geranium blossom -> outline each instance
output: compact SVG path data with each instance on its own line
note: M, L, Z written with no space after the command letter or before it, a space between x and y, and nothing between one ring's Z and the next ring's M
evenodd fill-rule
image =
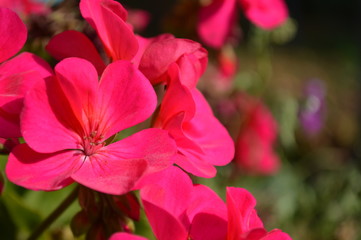
M171 164L170 159L175 152L175 145L166 132L159 129L146 129L120 141L107 145L107 139L122 130L143 121L151 115L156 105L156 95L148 80L130 63L126 61L118 61L110 64L105 70L99 82L97 73L94 67L85 60L77 58L68 58L59 63L55 68L55 76L39 82L26 96L21 121L22 131L26 144L21 144L14 148L9 158L6 170L9 180L17 184L33 190L54 190L59 189L75 181L98 191L113 194L121 194L130 190L137 180L145 174L155 172L167 167Z
M18 13L18 14L26 16L30 14L45 14L50 12L50 10L45 3L35 0L0 0L0 7L6 7Z
M126 23L128 13L124 7L118 2L111 0L80 0L80 10L82 15L96 31L103 44L106 53L110 60L110 61L123 60L132 60L137 54L139 47L138 41L130 25ZM92 42L82 33L74 31L66 31L55 36L46 47L46 50L54 57L59 60L61 60L67 57L80 57L92 62L97 69L99 74L101 74L105 67L105 65Z
M243 122L236 142L236 149L235 160L239 167L249 173L262 174L274 174L279 168L280 163L278 158L273 149L273 145L276 139L277 133L277 124L269 110L264 106L260 100L254 99L244 94L238 97L237 102L243 118Z
M195 86L199 78L203 73L207 65L207 51L202 48L200 44L190 40L184 39L178 39L169 34L165 34L151 38L145 38L135 35L131 27L126 22L128 13L119 2L111 0L82 0L80 3L80 8L82 15L96 31L103 44L106 53L110 61L123 60L129 60L142 71L152 84L166 83L167 79L167 71L170 64L177 62L183 72L187 73L187 77L184 84L191 87ZM86 59L95 65L99 74L105 69L105 64L91 41L82 33L70 30L61 33L53 37L46 47L47 51L54 57L59 60L69 57L78 57Z
M172 37L164 38L157 41L153 41L145 50L140 62L139 68L150 80L154 84L161 83L166 84L169 78L168 70L171 64L176 63L180 70L179 70L183 76L181 80L183 85L187 86L189 88L194 88L202 74L203 74L207 66L208 60L208 53L199 43L186 39L180 39Z
M222 125L215 117L209 105L203 95L195 88L189 89L181 84L179 66L175 62L170 68L169 73L171 77L157 117L153 126L167 130L171 136L175 139L178 150L175 163L187 171L195 175L205 177L213 177L216 173L215 165L219 166L228 164L232 160L234 153L234 144L226 129Z
M264 29L269 30L279 26L285 22L288 16L288 10L284 0L239 0L241 6L247 18L253 23L257 26Z
M7 61L4 61L11 57L22 48L26 40L27 32L25 25L15 13L6 8L0 8L0 63L3 62L0 66L0 137L4 138L21 137L19 122L19 115L21 111L23 102L23 97L27 90L30 89L35 82L43 78L51 75L52 71L45 61L31 53L23 53Z
M231 38L233 29L237 23L237 2L238 2L243 11L246 18L258 27L268 30L271 30L279 26L285 22L288 16L287 6L283 0L211 0L210 3L200 8L198 16L197 31L199 36L204 43L209 46L216 49L221 49Z
M220 197L208 187L201 185L193 185L189 177L179 169L174 166L164 171L157 173L152 176L152 183L146 186L141 189L141 197L147 217L150 223L154 233L158 240L182 240L186 239L233 240L292 240L287 234L277 229L267 232L255 209L256 201L252 195L245 189L229 187L227 189L227 201L225 204Z
M225 44L229 37L231 33L232 29L236 23L237 18L236 17L237 8L236 4L236 0L212 0L210 4L201 8L199 14L199 18L197 28L198 33L202 41L207 45L211 47L219 49Z

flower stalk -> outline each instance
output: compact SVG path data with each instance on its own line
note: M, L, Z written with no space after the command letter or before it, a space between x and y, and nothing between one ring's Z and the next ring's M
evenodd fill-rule
M50 227L50 226L71 204L77 199L79 187L77 186L59 206L48 216L28 238L28 240L35 240L39 238L44 231Z

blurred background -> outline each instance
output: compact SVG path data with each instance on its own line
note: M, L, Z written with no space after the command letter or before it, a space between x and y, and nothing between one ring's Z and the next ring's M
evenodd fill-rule
M357 0L342 1L338 0L319 1L307 0L286 0L290 18L282 25L272 30L263 30L249 22L239 7L237 11L238 20L231 39L220 50L205 46L209 52L209 66L198 85L209 101L216 115L229 131L236 143L236 158L230 165L218 168L217 178L209 179L194 178L195 182L209 185L225 199L225 185L247 188L257 199L257 210L267 229L280 228L294 239L325 240L361 240L361 169L360 86L361 2ZM180 38L189 38L202 43L197 33L197 14L206 1L190 0L121 0L122 4L130 11L129 20L140 35L150 37L163 33L171 33ZM57 192L30 192L6 181L6 187L0 199L0 232L4 239L23 239L44 217L48 215L71 190L72 186ZM44 47L54 34L70 29L84 32L96 42L96 35L79 14L78 1L67 0L63 1L46 1L51 11L45 14L21 14L29 29L28 41L23 50L34 52L52 63L57 63L45 52ZM52 227L43 239L73 239L68 223L79 208L75 203ZM137 232L152 237L144 218L141 223L135 223ZM2 154L1 169L5 167L7 155Z

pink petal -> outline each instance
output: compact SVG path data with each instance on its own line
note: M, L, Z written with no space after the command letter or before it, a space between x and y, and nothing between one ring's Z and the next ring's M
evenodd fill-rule
M199 213L205 213L213 215L218 217L227 223L227 210L226 205L223 201L213 190L206 186L202 185L194 185L191 198L187 211L188 216L191 221ZM225 225L224 233L226 233L227 228Z
M154 233L159 240L169 240L169 233L172 233L172 239L177 239L182 240L187 238L187 232L188 226L184 226L181 222L181 218L185 211L190 200L192 189L192 182L188 176L178 168L174 167L170 167L164 171L148 176L149 184L142 188L140 192L141 197L147 217L152 227Z
M153 203L146 200L142 200L145 212L154 234L157 240L170 240L170 232L171 234L171 240L183 240L188 239L188 233L186 229L182 224L179 219L175 216L171 214L165 209L160 207Z
M136 69L134 65L127 61L117 61L108 65L101 78L99 89L99 107L101 112L104 112L103 120L109 127L108 131L105 136L105 139L111 136L119 131L146 120L154 112L157 102L157 98L154 90L148 80L140 71Z
M169 131L170 135L175 139L180 154L176 158L174 162L187 171L195 175L205 177L213 177L217 170L211 165L224 165L228 163L232 160L234 153L234 143L226 130L213 115L212 110L202 95L196 89L190 90L182 85L179 80L179 75L177 75L177 65L171 64L169 73L172 74L168 88L162 102L160 110L154 125L155 126Z
M108 239L111 240L146 240L148 239L140 236L139 236L123 232L118 232L120 233L116 233L112 234L110 238Z
M284 23L288 16L288 12L286 4L283 0L240 0L240 4L244 11L247 18L253 23L259 27L269 30L279 26Z
M11 102L10 99L13 98L16 100L23 97L28 90L31 89L35 82L52 75L52 71L49 65L44 60L37 56L33 54L25 52L5 62L0 65L0 98L4 97L4 100L0 100L0 106L3 110L7 112L15 114L19 114L21 110L23 102L19 101L20 106L4 109L1 105L7 104Z
M0 65L0 70L1 74L0 79L0 96L10 96L23 97L28 90L31 89L34 83L53 74L52 70L48 63L39 57L31 53L25 52L5 62ZM15 113L20 113L17 111L9 111Z
M186 77L188 73L189 75L194 77L185 80L187 81L186 86L195 86L199 78L203 73L206 67L207 63L207 51L201 47L199 43L190 40L184 39L169 38L156 41L148 47L145 51L140 63L139 68L152 83L153 84L157 84L164 81L165 77L162 75L167 74L169 66L173 63L177 62L183 55L188 55L187 60L183 59L183 61L189 61L192 63L197 65L196 67L192 68L188 65L183 64L185 70L191 70L196 72L187 73L183 73Z
M256 228L258 229L253 229L248 232L245 233L241 235L242 237L242 239L253 240L260 240L267 235L267 231L265 229L261 228Z
M82 124L79 119L79 112L75 112L74 110L80 111L80 107L74 104L81 104L81 102L69 102L65 94L62 90L61 86L57 78L48 78L43 81L38 82L34 87L26 96L24 102L24 107L21 118L22 134L29 145L36 151L46 153L50 153L66 149L79 149L78 143L80 140L79 133L83 129ZM95 68L94 73L96 77Z
M118 195L123 194L130 191L138 180L145 174L149 174L163 169L170 166L172 162L170 160L175 152L175 147L173 142L168 136L166 132L158 129L148 129L139 132L127 138L104 147L94 154L85 159L81 168L71 176L74 180L84 185L101 192Z
M185 54L179 58L177 62L179 66L180 72L181 76L182 74L181 80L182 84L190 89L195 88L198 82L198 81L204 72L206 68L207 64L207 61L199 61L195 55L196 54Z
M19 120L20 122L20 120L18 115L9 113L1 110L1 108L0 109L0 137L4 138L21 137L22 135L20 131ZM4 103L4 98L0 96L0 101ZM5 104L1 106L3 108L7 108L7 104ZM12 97L9 102L13 102L14 97L13 99ZM20 103L16 105L23 105Z
M158 127L167 130L176 142L179 152L174 159L175 163L188 172L198 176L207 177L216 175L216 170L213 166L202 159L203 152L200 146L187 137L182 128L184 122L190 121L193 117L195 113L195 104L190 91L180 83L177 75L178 71L178 67L176 64L172 64L169 71L173 76L171 78L172 80L169 84L161 105L159 113L153 127ZM174 67L176 71L172 71Z
M208 213L198 213L194 218L191 226L189 232L190 239L205 240L213 239L217 239L221 240L226 239L227 233L227 222L223 219L218 216Z
M188 88L182 85L179 79L179 67L175 64L170 65L170 72L172 81L168 84L166 92L162 100L160 111L157 117L156 121L155 126L161 126L165 127L168 123L167 122L171 120L176 116L177 116L181 113L183 113L182 121L187 121L193 118L195 111L195 104L191 93Z
M199 13L199 17L197 29L200 37L205 44L211 47L216 48L220 48L224 45L231 33L231 31L234 26L236 22L236 0L213 0L210 4L202 8Z
M133 57L132 62L138 68L142 57L145 51L149 46L155 42L165 39L175 38L174 37L174 36L170 34L162 34L155 37L149 38L145 38L138 35L135 35L136 38L138 42L139 48L135 56Z
M213 114L211 109L208 103L204 97L197 89L193 89L192 92L193 98L196 104L196 113L194 117L190 122L183 125L183 129L187 137L198 144L202 149L205 155L203 157L205 161L214 165L220 166L228 164L232 160L234 156L234 143L227 130L218 120Z
M193 190L192 182L190 178L183 171L176 167L170 167L163 171L150 175L147 179L147 185L143 186L140 192L141 198L143 202L146 201L151 203L163 209L173 216L178 218L185 212L187 207L190 202L191 195Z
M112 61L124 59L125 60L129 60L134 57L138 50L138 42L134 34L125 21L127 16L127 13L120 3L109 0L81 0L80 5L80 9L83 16L97 32L105 47L107 54L111 57Z
M100 151L95 155L85 158L84 163L78 171L71 176L77 182L81 184L97 191L109 194L118 195L126 193L130 191L135 183L135 181L141 177L147 168L147 162L143 159L132 158L132 156L127 156L109 151L103 150L105 151Z
M0 123L0 132L2 137L21 137L19 121L19 115L23 106L23 97L28 90L32 88L35 83L43 78L50 76L52 73L50 66L42 59L33 54L25 52L7 61L0 65L0 70L1 74L0 79Z
M1 21L0 30L0 63L17 53L23 46L26 40L27 36L27 30L25 25L17 15L12 11L6 8L0 8L0 23Z
M46 46L46 50L55 58L59 60L70 57L77 57L85 59L91 62L95 67L97 69L98 75L101 75L105 68L105 65L94 45L83 33L71 30L65 31L53 37Z
M44 190L48 191L60 189L72 183L71 175L75 170L79 168L82 161L82 155L80 152L72 151L63 151L50 154L44 154L38 153L29 148L28 144L22 144L15 147L9 157L6 167L6 174L9 180L16 184L32 190Z
M207 178L210 178L215 176L217 172L216 168L202 159L202 154L199 153L195 151L190 150L190 147L186 148L184 147L180 144L178 144L179 153L174 159L175 164L176 164L186 171L196 176ZM198 146L194 144L192 148L197 148Z
M78 58L67 58L62 61L55 66L55 71L60 88L59 91L63 91L64 95L69 103L72 110L76 117L79 122L86 122L86 120L96 116L96 109L97 94L99 82L97 73L94 67L91 63L84 59ZM77 125L72 124L73 127Z
M241 235L253 229L258 228L263 228L263 224L257 215L254 209L256 202L255 198L246 190L241 188L227 187L227 198L228 220L228 240L238 240Z

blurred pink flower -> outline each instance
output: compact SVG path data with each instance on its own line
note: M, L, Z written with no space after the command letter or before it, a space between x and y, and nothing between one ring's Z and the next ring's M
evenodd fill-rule
M232 29L236 23L237 18L236 17L237 10L236 5L236 0L211 0L210 4L205 6L200 9L198 22L197 29L199 35L202 41L207 45L214 48L218 49L222 47L226 42L231 34Z
M150 13L144 10L136 9L128 9L128 15L127 22L131 24L133 27L135 31L140 32L144 30L146 28L150 21L151 15L150 17Z
M7 61L5 61L18 52L23 46L26 40L27 32L25 25L14 12L6 8L0 8L0 79L0 137L5 138L21 137L19 122L19 117L23 104L23 98L27 90L30 89L35 82L43 78L51 75L52 71L51 69L45 61L31 53L23 53Z
M288 10L284 0L238 0L246 16L252 23L261 28L268 30L270 30L279 26L285 22L288 17Z
M203 177L211 177L215 176L216 172L214 165L219 166L228 164L232 159L234 155L234 144L226 129L213 114L212 110L205 98L196 88L188 88L182 84L182 74L177 64L173 63L169 69L170 81L167 86L166 92L153 126L159 128L167 130L172 138L174 138L178 149L178 153L175 158L175 163L185 170L195 175Z
M26 16L32 14L46 14L50 12L50 8L44 3L36 0L0 0L0 7L6 7L16 12L21 16Z
M244 94L238 97L238 106L243 116L243 119L241 127L236 143L236 149L235 160L239 167L247 172L255 174L264 174L266 175L273 174L278 171L280 163L278 158L273 149L273 145L276 139L277 131L277 124L269 110L260 101Z
M143 121L151 115L156 106L156 95L148 80L128 61L117 61L108 65L99 81L96 70L88 61L77 58L68 58L59 63L55 68L55 76L39 82L26 94L21 122L22 133L26 143L16 146L10 155L6 169L6 173L10 181L27 188L34 190L55 190L60 189L75 181L88 187L101 192L112 194L121 194L129 192L139 178L146 174L158 171L171 165L170 159L175 153L175 147L167 132L159 129L146 129L120 141L106 145L108 139L118 132Z
M235 33L234 29L237 24L237 2L239 3L247 19L257 26L264 29L269 30L279 26L285 22L288 17L288 10L284 0L209 0L205 6L201 7L198 16L197 31L200 38L207 46L217 49L221 49L232 37Z
M238 68L238 60L235 51L233 47L229 45L225 45L217 54L217 62L211 62L208 67L203 79L205 83L204 86L208 92L214 95L221 95L225 93L229 93L233 89L235 76L237 72Z
M214 192L208 187L201 185L193 185L189 177L179 169L174 166L152 176L151 184L145 186L141 189L140 194L146 214L155 235L158 240L208 239L233 240L292 240L288 235L277 229L267 232L255 209L256 201L252 195L246 190L241 188L227 187L227 199L226 203Z

